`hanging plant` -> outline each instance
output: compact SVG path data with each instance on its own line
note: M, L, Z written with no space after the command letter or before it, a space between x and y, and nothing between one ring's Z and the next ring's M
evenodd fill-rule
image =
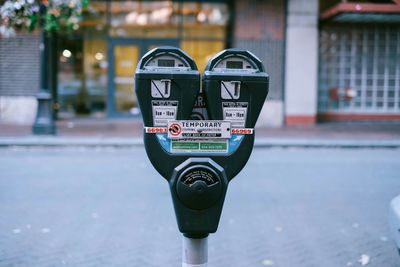
M16 31L21 29L25 29L32 31L37 28L41 28L45 31L59 31L63 29L67 30L69 32L79 29L79 25L82 19L82 15L89 5L89 0L6 0L0 8L0 36L7 37L14 36Z

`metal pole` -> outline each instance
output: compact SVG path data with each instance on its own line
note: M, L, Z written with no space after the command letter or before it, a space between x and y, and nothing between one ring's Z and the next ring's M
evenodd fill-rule
M58 84L58 63L59 59L58 54L58 33L54 31L52 33L51 31L50 53L50 64L49 62L50 68L50 83L49 88L52 96L52 100L53 108L52 107L53 115L53 119L56 120L58 115L59 106L58 99L58 94L57 90Z
M183 236L182 262L182 267L207 267L208 257L208 244L207 237L203 238L196 239L194 238L190 238Z
M38 104L36 118L32 127L33 134L40 135L54 135L56 132L53 116L52 103L52 97L49 88L48 71L49 73L49 38L44 30L42 30L42 37L40 47L40 87L39 91L37 95Z

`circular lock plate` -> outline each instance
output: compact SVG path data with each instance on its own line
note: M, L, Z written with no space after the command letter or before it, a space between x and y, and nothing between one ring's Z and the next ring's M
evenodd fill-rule
M202 166L196 165L189 168L182 173L179 178L177 184L177 193L180 199L184 205L192 209L200 210L209 208L213 205L220 199L222 190L219 176L213 169L207 166Z
M218 182L218 179L216 173L210 169L202 167L198 167L196 168L190 169L182 174L180 181L184 184L188 186L192 186L195 182L199 181L203 181L207 186L210 186Z

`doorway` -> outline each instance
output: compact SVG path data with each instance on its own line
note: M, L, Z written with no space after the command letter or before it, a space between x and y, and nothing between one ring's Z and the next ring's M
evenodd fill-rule
M160 46L172 46L179 47L179 41L174 39L163 40L161 39L148 39L144 40L126 39L118 39L114 38L109 40L108 53L109 62L108 75L107 113L108 117L127 117L138 116L140 112L136 96L134 90L134 76L138 62L145 53L154 48Z

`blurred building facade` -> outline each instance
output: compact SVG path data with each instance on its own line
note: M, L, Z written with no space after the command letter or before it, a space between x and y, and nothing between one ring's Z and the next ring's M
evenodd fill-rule
M400 120L400 115L400 1L359 1L355 4L348 1L337 3L333 1L323 1L320 10L319 55L318 106L317 112L320 118L326 120L357 119Z
M54 108L59 119L79 117L106 118L135 117L140 113L133 90L133 76L137 62L146 51L161 45L179 46L193 57L202 72L210 57L224 48L235 47L250 50L262 60L270 77L270 93L258 125L313 124L320 120L354 120L367 119L400 120L400 5L398 1L356 1L280 0L160 1L91 1L90 9L86 15L81 27L72 34L58 34L58 85L53 94ZM36 95L39 85L39 35L20 33L16 37L0 39L0 120L21 123L32 123L36 110Z

